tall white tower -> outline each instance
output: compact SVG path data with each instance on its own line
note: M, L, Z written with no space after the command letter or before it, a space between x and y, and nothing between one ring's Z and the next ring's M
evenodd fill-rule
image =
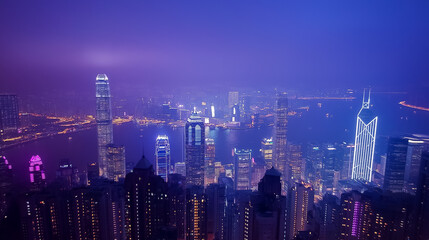
M113 173L109 174L108 169L109 164L107 158L107 145L112 144L113 142L113 130L112 119L110 94L110 90L108 78L106 74L98 74L96 78L96 117L97 129L98 151L98 161L100 172L99 170L100 176L107 178L111 178L108 176L113 176Z
M356 130L355 141L355 148L353 160L352 175L352 180L359 180L368 182L372 182L372 171L377 127L378 117L374 115L370 109L370 90L368 93L368 97L369 98L365 99L365 90L364 90L362 106L357 116Z

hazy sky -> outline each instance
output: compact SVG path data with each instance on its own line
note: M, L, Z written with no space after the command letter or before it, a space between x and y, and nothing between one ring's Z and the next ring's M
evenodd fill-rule
M374 87L398 90L429 89L429 1L394 1L390 0L364 1L351 0L331 1L213 1L92 1L33 1L1 0L0 5L0 92L56 91L65 88L86 93L93 92L96 73L106 72L117 88L136 91L152 88L186 86L242 86L296 88Z

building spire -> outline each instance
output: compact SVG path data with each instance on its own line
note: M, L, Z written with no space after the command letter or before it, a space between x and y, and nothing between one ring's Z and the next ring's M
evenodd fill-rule
M362 108L369 109L370 103L370 97L371 89L368 90L368 96L367 101L365 95L366 95L365 92L366 94L366 89L364 89L363 96L362 104Z

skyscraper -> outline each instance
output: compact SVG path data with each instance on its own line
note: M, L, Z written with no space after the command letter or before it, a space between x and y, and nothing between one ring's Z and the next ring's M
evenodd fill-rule
M312 210L314 202L314 193L312 187L308 184L297 183L289 190L288 199L288 210L289 220L288 224L289 228L289 239L294 239L298 232L306 230L307 220L308 216L308 212Z
M185 240L207 240L207 198L204 192L204 187L201 185L191 185L186 188L186 215L185 219L186 233Z
M20 124L19 117L19 113L18 100L16 95L8 94L0 94L0 137L1 137L5 134L13 133L17 133Z
M411 194L415 194L417 189L419 177L420 168L422 153L429 150L429 136L419 135L415 135L411 137L407 137L408 141L408 146L406 163L405 176L405 184L406 192Z
M0 156L0 219L4 219L9 203L8 205L8 200L7 195L12 188L13 178L12 171L12 167L10 163L8 161L5 156Z
M195 185L204 186L204 172L205 156L204 152L205 148L205 137L204 124L200 116L198 116L196 112L193 112L190 117L189 117L185 126L185 149L186 173L187 185Z
M405 175L406 163L408 144L408 140L403 138L390 138L388 142L388 148L387 153L385 174L384 181L384 189L389 190L393 192L401 192L405 191Z
M341 199L340 227L340 231L339 240L347 240L352 239L354 240L367 239L366 237L369 233L370 229L371 205L369 200L364 195L357 191L354 191L342 194Z
M243 149L239 150L235 148L234 149L234 171L235 171L234 175L235 181L234 180L236 190L250 190L251 188L252 164L252 153L251 149Z
M97 129L98 151L98 163L100 170L99 175L108 178L108 174L107 151L107 145L112 144L113 142L113 131L112 118L110 94L110 90L108 78L106 74L98 74L96 78L96 115Z
M45 172L42 160L41 159L38 155L33 155L29 162L30 164L29 168L31 187L32 185L32 190L37 191L41 190L42 189L46 186L46 179Z
M124 185L126 197L125 218L127 235L127 239L158 239L162 227L166 227L168 224L168 213L169 213L167 193L168 193L167 184L161 177L154 174L154 170L152 164L143 156L141 160L137 164L131 173L127 174Z
M340 205L339 200L335 195L326 194L323 198L323 200L319 202L320 208L320 221L321 219L320 228L320 232L319 234L320 240L338 239L339 228L340 214L339 216L340 209Z
M215 146L214 139L210 138L206 138L205 153L205 186L207 186L213 183L215 183L216 179L215 178L215 164L214 166L215 160Z
M175 165L174 169L176 174L179 174L185 177L186 177L186 163L184 162L176 162Z
M283 177L283 186L285 182L289 181L289 176L284 176L287 171L287 158L286 154L287 140L287 121L288 101L287 94L283 92L278 94L275 105L275 112L274 135L274 144L273 161L274 167L282 173Z
M213 184L209 185L206 189L207 203L207 227L208 239L220 239L218 240L224 239L224 231L225 215L226 215L225 211L227 203L226 195L227 193L227 188L225 184L219 183L221 184Z
M427 239L429 236L429 228L427 227L429 223L429 152L423 152L422 154L420 168L419 176L419 180L416 195L417 201L417 228L418 236L422 239Z
M161 176L167 183L170 170L170 166L171 162L170 157L170 147L169 140L168 136L164 135L159 135L157 136L155 149L156 148L155 152L156 162L156 175Z
M125 179L126 170L125 169L125 147L122 145L118 145L110 144L106 146L107 148L107 157L106 155L107 163L107 175L108 179L113 180L117 182L121 179Z
M238 104L237 104L233 106L231 110L231 121L234 122L240 122L240 109Z
M170 207L169 214L169 225L177 229L177 235L178 239L184 239L185 233L185 214L186 192L185 188L186 180L184 176L179 174L172 174L169 176L168 187L168 198Z
M368 99L365 99L365 90L364 92L362 106L357 116L356 130L355 141L355 148L353 160L352 175L352 180L359 180L368 182L372 182L372 171L374 155L374 151L376 138L377 125L378 117L374 115L370 108L370 91L368 94Z
M79 177L78 173L79 173L77 168L74 168L70 160L68 159L61 159L60 162L59 167L56 172L56 181L60 183L61 190L62 189L68 189L68 190L75 186L79 184Z
M232 107L235 105L239 104L239 93L237 92L229 92L228 95L228 110L231 111Z
M273 166L273 139L271 138L264 138L261 143L261 150L262 156L264 160L266 169L271 169Z
M288 144L287 146L288 148L288 152L287 152L289 167L290 165L289 171L290 171L289 175L291 179L291 181L296 182L301 180L303 171L303 165L304 167L302 155L301 145L295 144Z

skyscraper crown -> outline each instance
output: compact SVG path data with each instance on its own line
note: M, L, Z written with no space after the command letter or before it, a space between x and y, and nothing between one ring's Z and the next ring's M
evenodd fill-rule
M108 81L108 78L106 74L98 74L96 78L97 81Z

